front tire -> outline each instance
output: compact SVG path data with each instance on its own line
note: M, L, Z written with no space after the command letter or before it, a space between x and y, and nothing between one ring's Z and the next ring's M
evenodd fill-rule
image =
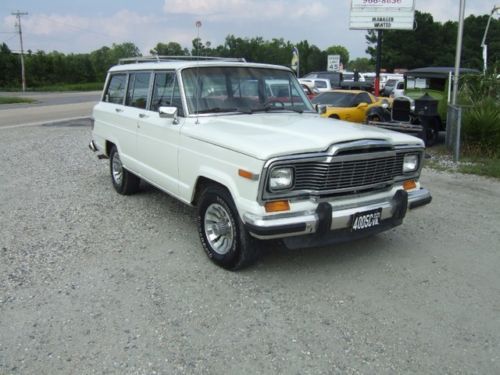
M255 245L256 240L251 237L245 227L238 214L232 198L228 190L221 186L217 185L209 185L202 192L199 200L197 218L197 228L203 248L209 258L216 264L226 269L233 270L237 270L245 267L255 262L258 257L258 251Z
M126 195L130 195L135 193L139 190L140 178L135 175L124 168L121 161L120 156L115 145L111 149L109 158L110 160L110 171L111 175L112 183L115 189L119 194Z

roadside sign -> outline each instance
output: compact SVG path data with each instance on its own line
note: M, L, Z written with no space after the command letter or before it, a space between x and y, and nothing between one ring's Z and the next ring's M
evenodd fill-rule
M336 72L340 71L340 55L328 55L327 62L327 71L334 71Z
M415 0L351 0L350 24L349 25L350 29L391 29L412 30L414 26Z

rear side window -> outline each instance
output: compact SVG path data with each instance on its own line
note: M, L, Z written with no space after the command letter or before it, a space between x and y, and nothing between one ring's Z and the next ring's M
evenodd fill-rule
M149 89L151 73L147 72L142 72L140 73L134 73L130 74L127 96L126 105L138 108L144 109L146 108Z
M122 104L125 95L126 79L126 74L116 74L111 76L106 93L104 99L105 102L120 104Z

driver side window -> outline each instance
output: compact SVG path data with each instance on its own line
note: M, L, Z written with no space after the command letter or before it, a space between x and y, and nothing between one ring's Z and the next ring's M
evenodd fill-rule
M151 104L151 111L158 111L161 106L173 107L177 107L179 116L183 116L183 110L180 92L176 77L175 72L163 72L155 74Z

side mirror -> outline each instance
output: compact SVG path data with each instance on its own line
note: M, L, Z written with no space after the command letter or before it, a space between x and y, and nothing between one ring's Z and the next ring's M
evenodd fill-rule
M358 104L357 108L365 108L369 105L365 102L361 102L363 103Z
M163 106L159 108L159 114L160 118L172 118L173 120L173 124L177 124L179 123L178 118L178 111L177 107L163 107Z

